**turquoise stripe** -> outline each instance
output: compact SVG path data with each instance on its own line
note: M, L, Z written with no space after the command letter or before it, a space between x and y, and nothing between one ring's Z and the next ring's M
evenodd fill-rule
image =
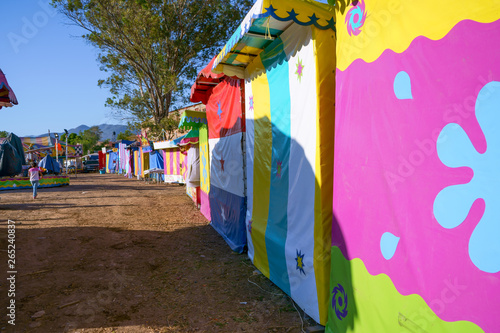
M234 53L230 55L225 62L231 64L234 62L238 55L237 53Z
M290 113L291 108L288 70L288 65L281 38L280 37L261 53L262 62L266 69L270 92L270 100L272 131L272 156L269 211L267 227L265 238L270 272L270 279L285 292L290 295L290 287L285 252L285 245L287 234L287 214L289 179L289 164L291 136Z

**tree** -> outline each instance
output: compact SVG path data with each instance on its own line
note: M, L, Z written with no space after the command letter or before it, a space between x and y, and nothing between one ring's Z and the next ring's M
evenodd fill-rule
M68 137L68 144L71 145L75 145L82 142L82 137L78 135L75 133L70 133ZM60 140L61 142L65 143L66 141L66 135L65 133L61 135Z
M118 134L116 138L118 140L135 140L136 135L133 133L128 129L125 130L125 131Z
M86 30L85 39L101 51L98 58L101 64L101 70L111 73L107 79L98 81L100 86L108 87L112 95L106 103L117 115L136 123L140 123L151 120L158 127L162 120L167 117L170 109L177 101L182 101L183 93L197 73L197 68L204 64L221 48L252 5L253 0L53 0L53 4L74 24Z
M101 142L95 143L97 144L90 148L91 151L96 151L100 150L104 147L109 147L111 142L110 139L107 139Z
M161 120L159 124L155 124L152 120L145 121L141 123L128 123L129 127L139 132L142 129L146 129L149 140L169 140L173 139L176 135L178 129L178 125L180 121L180 115L178 111L170 113L168 117Z
M5 138L7 137L9 133L6 131L0 131L0 138Z
M83 146L83 150L84 154L89 150L93 151L93 150L97 143L100 139L102 135L102 131L100 130L98 126L92 126L92 127L79 133L79 135L81 138L81 142Z
M352 4L356 5L358 2L358 0L327 0L328 4L335 7L336 10L342 12L340 13L344 13L347 7L351 4Z

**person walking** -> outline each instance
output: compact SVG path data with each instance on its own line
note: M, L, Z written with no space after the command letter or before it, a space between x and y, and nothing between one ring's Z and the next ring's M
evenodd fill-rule
M32 162L31 165L32 166L28 171L30 177L30 181L33 187L33 199L36 199L37 195L37 189L39 185L39 181L42 177L42 173L36 162Z

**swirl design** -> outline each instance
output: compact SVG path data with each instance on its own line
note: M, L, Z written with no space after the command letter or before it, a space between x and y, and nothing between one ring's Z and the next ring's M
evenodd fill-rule
M352 8L348 12L346 16L345 21L347 28L348 32L350 36L355 35L355 36L359 35L363 26L365 22L366 16L366 12L364 0L358 0L360 1L355 1L351 4Z
M333 289L332 294L333 294L332 299L332 307L338 319L341 320L347 316L348 312L348 298L342 285L340 284L339 284Z

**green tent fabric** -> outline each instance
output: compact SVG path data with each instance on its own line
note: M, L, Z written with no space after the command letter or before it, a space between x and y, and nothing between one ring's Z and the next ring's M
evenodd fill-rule
M26 163L24 152L24 150L21 139L16 135L14 133L10 133L7 138L6 141L10 143L16 150L16 155L19 160L20 160L22 165L25 165Z

